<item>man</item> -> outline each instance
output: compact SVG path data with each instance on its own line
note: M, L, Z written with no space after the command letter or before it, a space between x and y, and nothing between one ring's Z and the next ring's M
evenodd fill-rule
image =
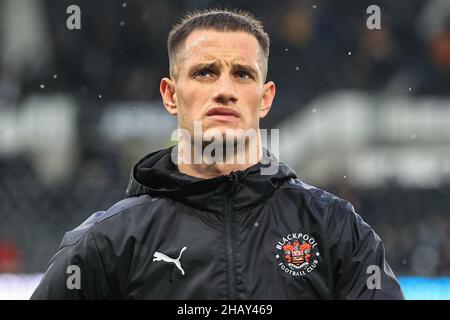
M163 101L168 112L178 118L179 140L177 146L148 154L133 167L126 198L106 211L97 212L77 228L65 234L60 246L32 299L92 299L113 298L136 299L403 299L403 294L387 262L381 240L354 210L349 202L301 182L292 169L280 162L261 145L259 120L267 115L275 95L275 83L266 80L270 40L259 22L247 13L213 10L188 15L183 21L172 29L168 39L170 78L162 79L160 86ZM213 142L216 147L212 152L206 152ZM252 136L241 133L254 132ZM277 170L263 171L271 167Z

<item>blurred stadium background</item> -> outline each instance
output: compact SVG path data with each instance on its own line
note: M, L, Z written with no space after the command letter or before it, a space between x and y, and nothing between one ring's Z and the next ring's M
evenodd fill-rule
M384 240L388 260L398 277L408 299L450 299L450 0L342 1L214 1L204 0L156 1L134 0L113 1L0 0L0 299L28 299L65 233L74 228L95 211L106 209L123 197L132 164L147 152L173 144L169 137L177 122L163 109L158 90L159 80L169 73L165 39L171 25L188 9L223 6L247 9L262 19L271 37L269 78L277 83L277 96L271 112L261 127L280 129L280 159L293 166L301 180L325 189L351 201L358 212ZM381 8L381 30L370 30L366 28L367 7L373 3ZM73 3L81 7L81 30L67 30L67 7Z

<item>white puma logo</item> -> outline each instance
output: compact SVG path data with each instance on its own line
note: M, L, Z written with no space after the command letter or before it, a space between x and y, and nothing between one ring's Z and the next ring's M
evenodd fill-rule
M163 261L171 263L174 263L184 276L186 274L181 266L180 259L183 252L183 251L187 249L187 247L183 247L178 257L178 258L175 259L168 256L162 253L156 251L153 256L154 257L153 261Z

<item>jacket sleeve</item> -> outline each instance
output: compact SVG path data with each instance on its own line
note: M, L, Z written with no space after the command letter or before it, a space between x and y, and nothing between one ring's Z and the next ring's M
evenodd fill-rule
M30 298L42 300L45 299L66 299L70 300L93 299L103 299L108 298L110 292L106 278L102 258L97 247L96 241L93 231L76 230L66 233L59 250L49 263L49 266L40 283Z
M385 300L396 299L404 299L404 295L396 278L385 258L385 251L384 246L380 238L373 230L354 210L353 206L348 201L342 200L334 218L336 222L332 224L335 230L331 231L335 240L331 252L333 259L335 277L335 286L334 295L336 299L381 299Z

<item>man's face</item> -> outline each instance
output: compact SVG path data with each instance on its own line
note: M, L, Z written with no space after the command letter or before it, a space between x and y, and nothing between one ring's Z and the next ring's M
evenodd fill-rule
M257 39L251 34L244 32L224 32L212 30L194 30L187 38L177 54L175 59L173 79L164 78L161 82L161 91L166 107L170 113L178 115L178 125L180 129L188 129L193 137L194 121L201 121L203 132L212 128L219 129L223 135L226 129L259 129L259 119L264 117L269 111L275 92L275 86L272 81L264 85L264 58ZM172 108L168 108L168 102L173 104Z

